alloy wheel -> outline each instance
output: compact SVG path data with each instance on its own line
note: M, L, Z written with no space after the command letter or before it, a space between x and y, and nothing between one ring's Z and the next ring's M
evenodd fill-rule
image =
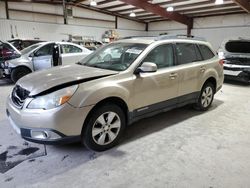
M114 112L106 112L102 114L96 119L96 120L92 128L92 137L96 144L101 145L106 145L114 141L118 135L121 127L121 121L118 115Z
M201 103L204 108L208 107L212 101L213 97L213 89L209 86L207 86L203 91L201 98Z

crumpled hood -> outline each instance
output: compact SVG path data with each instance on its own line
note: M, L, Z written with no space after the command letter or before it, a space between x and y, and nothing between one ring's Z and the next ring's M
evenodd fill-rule
M119 73L118 72L109 70L101 69L79 65L73 64L75 65L70 65L55 67L48 70L44 70L35 72L27 75L20 79L17 83L17 85L18 85L25 89L29 91L31 96L37 95L43 92L43 93L54 88L66 87L72 85L100 78L106 76L107 76Z

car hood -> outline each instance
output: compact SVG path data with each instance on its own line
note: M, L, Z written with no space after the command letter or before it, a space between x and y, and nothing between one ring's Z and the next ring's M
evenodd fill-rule
M69 65L51 68L52 69L39 71L27 75L19 80L16 84L27 90L30 92L30 96L40 95L42 94L51 92L58 89L72 85L81 83L89 81L107 76L116 74L119 72L114 71L96 68L84 66L82 65L78 65L74 64L76 65Z

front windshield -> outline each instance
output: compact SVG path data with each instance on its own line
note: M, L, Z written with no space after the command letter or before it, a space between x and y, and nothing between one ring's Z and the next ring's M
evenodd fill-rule
M35 44L23 49L23 50L20 51L22 55L26 54L30 52L34 49L40 46L42 44L36 43L38 44Z
M141 53L147 46L147 44L127 43L113 43L99 49L95 52L91 54L80 62L80 64L87 66L118 71L122 71L127 69Z

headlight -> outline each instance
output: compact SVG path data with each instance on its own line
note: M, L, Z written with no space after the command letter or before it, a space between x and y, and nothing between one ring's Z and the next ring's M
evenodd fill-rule
M5 61L4 64L5 67L8 67L9 65L9 61Z
M27 108L32 109L43 109L45 110L55 108L67 102L73 95L77 89L78 87L78 85L74 85L66 88L61 89L49 94L41 96L35 98L29 103Z

